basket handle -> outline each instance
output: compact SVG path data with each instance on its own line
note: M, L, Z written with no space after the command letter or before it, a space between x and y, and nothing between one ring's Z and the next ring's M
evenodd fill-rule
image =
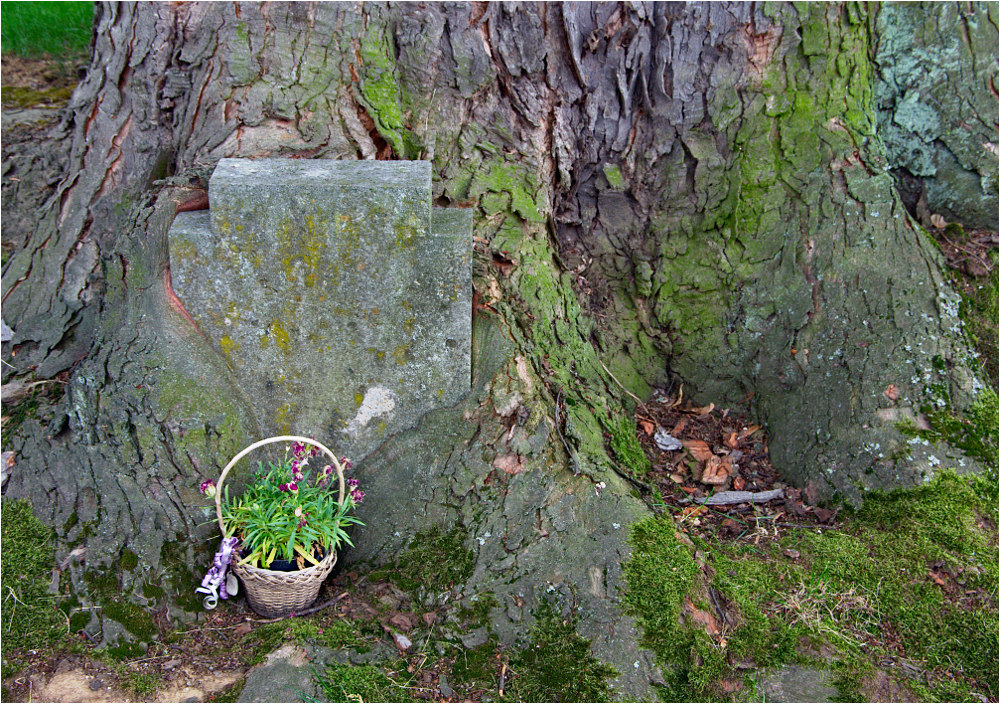
M217 517L221 532L224 538L226 531L222 515L221 501L223 483L228 473L236 464L242 458L254 450L266 445L281 442L297 442L313 446L319 449L329 457L338 474L339 482L339 503L343 505L345 498L345 480L342 466L333 452L322 444L313 439L301 436L273 436L254 443L247 447L236 455L226 466L221 473L216 489L215 501Z

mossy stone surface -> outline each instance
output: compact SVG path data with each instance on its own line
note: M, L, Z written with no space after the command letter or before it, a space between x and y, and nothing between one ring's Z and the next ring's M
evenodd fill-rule
M256 160L222 159L210 181L211 211L179 215L169 235L173 286L190 314L230 366L255 409L265 433L309 434L357 460L393 434L412 426L428 410L455 402L469 390L471 347L471 212L431 208L430 162L398 162L264 159Z

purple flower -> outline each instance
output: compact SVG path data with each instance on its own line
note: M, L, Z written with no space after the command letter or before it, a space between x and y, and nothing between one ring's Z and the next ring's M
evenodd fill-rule
M300 442L295 442L292 447L292 453L294 457L298 460L304 459L306 452L306 445Z
M358 489L353 489L350 493L351 498L355 504L359 504L363 501L365 494L364 492Z
M353 488L355 488L359 486L359 481L355 478L349 478L347 481L347 485Z
M351 469L353 466L352 462L346 457L341 457L340 460L342 467L345 471Z
M310 448L310 452L309 455L310 457L314 457L318 455L320 450L316 447L314 446Z
M303 527L307 524L307 520L305 516L298 522L297 527L301 529ZM306 516L309 514L305 514Z
M213 480L207 480L202 482L200 486L200 491L204 494L211 498L215 497L216 491L216 486Z
M288 489L288 491L293 492L293 493L298 491L298 487L296 483L292 482L287 485Z
M281 483L283 484L279 484L279 491L283 492L288 490L289 485L286 483Z

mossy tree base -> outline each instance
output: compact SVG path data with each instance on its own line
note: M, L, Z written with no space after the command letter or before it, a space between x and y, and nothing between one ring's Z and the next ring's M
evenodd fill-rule
M977 395L953 295L942 275L940 257L908 215L895 191L874 105L872 51L878 39L873 6L853 4L538 5L187 4L99 5L92 68L71 100L61 129L70 141L66 172L3 270L4 317L16 334L3 348L5 381L14 369L46 378L72 370L64 403L48 427L27 419L9 443L18 460L9 495L27 498L57 532L57 560L85 547L87 562L67 566L73 586L108 604L103 631L109 643L126 628L140 642L145 623L130 610L156 602L183 606L205 563L193 554L212 530L195 488L259 430L226 366L191 326L167 286L165 234L178 202L198 201L206 169L223 157L424 158L433 162L435 204L467 206L475 211L476 386L457 408L427 414L418 428L390 439L360 468L369 497L354 559L388 560L418 531L458 525L475 556L464 594L493 593L498 636L505 639L528 630L539 591L556 593L598 655L617 667L616 695L642 698L657 673L617 600L628 526L649 514L609 461L604 434L621 437L627 391L641 397L670 382L715 403L748 402L771 430L773 460L792 479L825 497L860 502L868 489L923 483L947 460L910 444L900 428L926 404L960 413Z

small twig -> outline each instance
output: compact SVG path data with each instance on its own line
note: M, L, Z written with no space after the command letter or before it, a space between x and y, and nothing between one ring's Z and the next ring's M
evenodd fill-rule
M705 505L728 505L744 503L765 503L772 500L784 497L784 489L776 489L768 491L758 492L734 491L724 491L705 498L694 499L694 502ZM682 500L678 503L690 503L690 500Z
M507 665L505 661L502 665L499 681L499 695L502 697L504 694L505 681L507 669Z
M175 632L175 635L182 635L190 633L209 631L217 631L232 630L244 624L242 623L236 625L221 627L203 627Z
M721 619L724 626L728 624L726 616L724 612L721 608L717 599L716 593L713 587L709 587L709 594L718 613Z
M573 469L575 475L580 473L578 462L575 455L571 450L561 430L559 414L561 397L561 388L557 394L556 403L556 417L555 426L560 439L567 453L573 464ZM568 419L568 410L566 413Z
M790 528L813 529L834 529L838 527L836 526L819 524L806 524L784 523L773 523L774 526Z
M631 392L621 383L601 360L598 360L600 365L604 370L618 385L629 396L635 400L644 411L648 414L649 412L644 403L640 398Z
M653 487L649 484L629 475L625 470L615 463L609 461L613 470L620 476L636 486L638 488L652 494L653 492Z
M301 611L296 611L282 617L267 619L255 619L251 622L262 623L272 623L281 621L296 617L304 616L312 614L322 610L338 602L342 599L348 596L348 592L344 592L333 599L331 599L315 607Z

